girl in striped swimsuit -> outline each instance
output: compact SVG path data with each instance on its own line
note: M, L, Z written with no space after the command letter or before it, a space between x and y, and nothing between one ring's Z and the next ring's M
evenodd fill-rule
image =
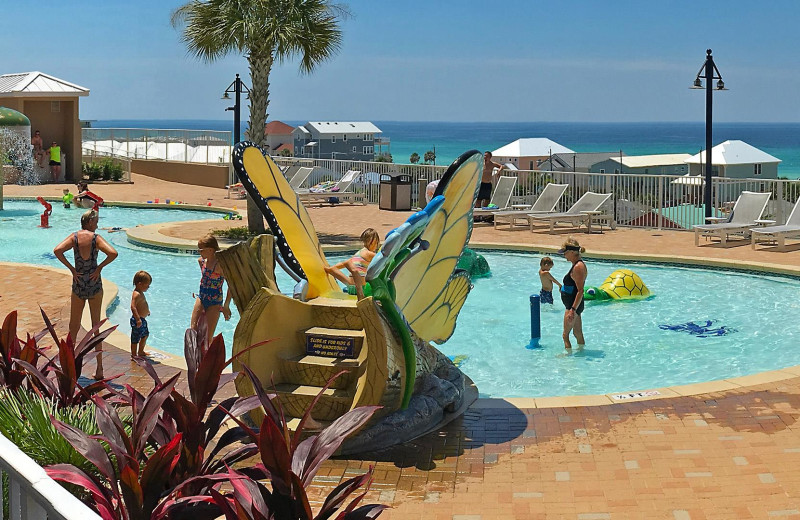
M364 247L357 252L354 256L347 260L325 268L326 272L343 283L355 286L359 299L363 298L363 288L368 265L374 257L380 246L380 238L377 232L372 228L368 228L361 235L361 240ZM340 270L344 268L350 272L350 277Z

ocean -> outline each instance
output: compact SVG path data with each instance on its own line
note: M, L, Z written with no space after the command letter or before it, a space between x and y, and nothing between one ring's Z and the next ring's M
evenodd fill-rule
M705 147L705 124L701 122L612 123L572 123L538 122L532 123L436 122L373 121L391 141L391 152L395 163L408 163L410 155L416 151L422 158L427 150L435 150L437 164L447 164L468 149L493 150L517 139L528 137L546 137L577 152L617 152L621 150L627 155L639 155L669 153L697 153ZM792 179L800 178L800 123L714 123L713 145L730 139L744 141L780 159L778 175ZM92 123L94 128L136 128L232 130L232 120L97 120ZM283 121L289 125L296 126L306 121Z

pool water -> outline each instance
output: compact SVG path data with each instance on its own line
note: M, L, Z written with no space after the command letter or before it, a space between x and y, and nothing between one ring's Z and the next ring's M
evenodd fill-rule
M793 320L799 309L800 280L738 272L616 262L587 261L589 275L587 285L599 285L614 269L632 268L655 295L645 301L587 303L583 317L587 347L566 353L561 338L563 311L557 292L555 306L543 305L540 348L528 349L530 334L529 295L539 293L538 255L514 253L484 253L492 270L492 277L474 281L474 288L462 310L454 336L439 348L449 357L462 359L461 368L474 380L483 396L518 397L594 394L647 389L733 377L800 364L800 351L793 347L800 336L800 320ZM131 282L135 271L146 269L154 278L147 296L151 309L149 345L177 355L183 354L183 334L189 322L201 274L195 256L157 251L129 244L124 233L99 232L117 248L121 255L102 274L119 286L119 301L109 317L124 333L129 333ZM80 209L66 210L55 204L50 229L37 228L42 207L36 202L5 201L5 210L0 212L0 260L63 267L52 255L52 248L69 233L79 228ZM221 218L220 214L176 209L163 210L108 207L101 211L100 227L124 227L161 222ZM661 330L660 325L703 324L712 319L712 328L725 327L731 331L723 336L698 337L681 331ZM230 322L219 321L218 332L222 333L229 350L238 316L234 305ZM556 256L552 273L560 280L569 269L569 262ZM294 282L278 269L278 285L284 291L290 291Z
M455 335L440 349L450 357L467 356L461 365L484 396L521 397L597 394L685 384L745 375L800 364L800 351L795 347L800 336L800 320L795 319L800 309L800 280L738 272L616 262L587 261L588 275L587 286L597 286L616 269L627 268L639 274L654 296L645 301L609 302L587 302L583 317L586 348L578 350L572 337L573 353L566 353L561 337L564 309L555 286L555 305L542 305L540 348L526 349L530 339L530 295L539 293L538 267L541 256L511 253L484 253L492 270L491 278L476 280L458 321ZM660 325L704 324L712 319L712 328L726 327L733 330L722 336L698 337L681 331L661 330ZM564 258L554 257L553 275L560 281L571 266Z

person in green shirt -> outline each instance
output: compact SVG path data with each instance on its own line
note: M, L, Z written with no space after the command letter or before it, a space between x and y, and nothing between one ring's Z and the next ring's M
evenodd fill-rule
M53 177L53 182L57 183L59 179L61 171L61 149L54 140L51 146L48 150L50 156L50 160L49 162L51 174Z

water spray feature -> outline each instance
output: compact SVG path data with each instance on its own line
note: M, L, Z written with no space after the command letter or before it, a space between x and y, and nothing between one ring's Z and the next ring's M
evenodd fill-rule
M31 127L30 120L22 113L6 107L0 107L0 211L3 207L3 186L6 177L14 176L15 182L22 184L38 184L33 165L31 138Z

